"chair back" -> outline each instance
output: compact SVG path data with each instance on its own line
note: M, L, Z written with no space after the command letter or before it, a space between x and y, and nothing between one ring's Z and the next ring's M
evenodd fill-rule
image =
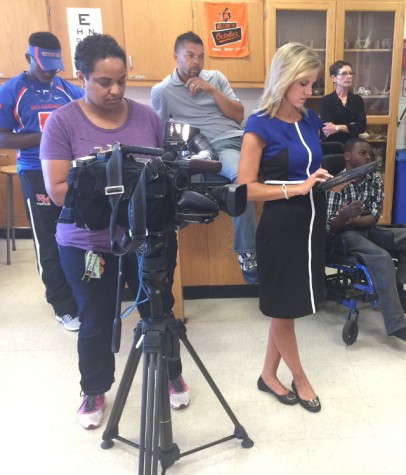
M336 154L328 154L322 156L321 164L322 168L326 169L332 176L336 175L345 169L345 161L343 152Z
M322 152L323 155L336 154L343 154L344 152L344 145L340 142L330 141L332 142L321 142Z

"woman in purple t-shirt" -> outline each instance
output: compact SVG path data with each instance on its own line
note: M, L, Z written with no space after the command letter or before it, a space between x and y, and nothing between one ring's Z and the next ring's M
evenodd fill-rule
M42 138L40 154L45 182L49 195L57 205L63 206L67 189L66 179L73 159L85 156L92 152L109 149L114 142L150 147L161 147L163 139L163 125L161 120L150 107L124 98L126 82L126 54L114 39L108 35L95 34L86 38L78 44L75 54L75 63L78 78L85 91L85 96L56 111L48 120ZM81 425L87 429L99 427L103 419L104 393L108 391L114 381L115 360L111 348L113 320L115 315L118 275L118 258L111 253L109 228L93 231L79 228L73 224L58 223L56 236L60 252L62 266L77 301L81 323L78 340L79 365L83 395L83 401L78 413ZM172 293L173 274L176 264L177 241L175 233L171 233L166 256L168 264L167 278L168 282L163 290L164 313L171 313L174 301ZM85 253L90 250L102 255L103 271L101 279L82 280L85 270ZM181 376L181 365L179 361L169 367L170 393L172 384L178 388L181 382L182 389L176 397L182 399L184 407L188 405L190 398L188 389ZM132 274L137 273L136 260L131 255L127 263ZM132 275L127 277L130 287L138 286L138 280ZM139 309L142 316L148 316L149 304Z

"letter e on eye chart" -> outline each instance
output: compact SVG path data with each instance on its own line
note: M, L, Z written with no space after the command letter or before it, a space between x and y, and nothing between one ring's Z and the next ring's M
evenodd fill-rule
M101 8L67 8L68 27L69 35L69 40L72 58L73 71L75 71L74 60L74 54L77 43L81 41L84 38L95 33L103 33L102 18Z

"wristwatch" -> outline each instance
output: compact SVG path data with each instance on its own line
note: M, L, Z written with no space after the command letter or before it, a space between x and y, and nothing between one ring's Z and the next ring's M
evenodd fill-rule
M337 124L336 127L336 132L339 132L339 128Z

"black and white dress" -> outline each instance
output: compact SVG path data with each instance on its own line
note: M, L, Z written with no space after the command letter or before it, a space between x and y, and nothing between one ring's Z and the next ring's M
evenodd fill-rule
M276 318L296 318L315 313L323 294L324 278L326 207L324 194L313 189L306 195L265 202L256 237L260 298L260 309L265 315ZM268 115L253 114L248 120L245 131L254 133L261 137L266 143L260 163L260 172L265 182L272 184L291 184L303 182L320 167L322 153L318 133L323 123L314 111L308 110L297 123L288 123L276 118L270 119Z

